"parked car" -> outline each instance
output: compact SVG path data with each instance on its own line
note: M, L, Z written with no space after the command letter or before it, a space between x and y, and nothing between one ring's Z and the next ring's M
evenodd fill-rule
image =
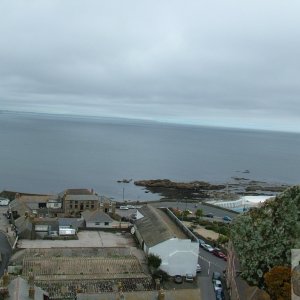
M120 208L118 209L122 210L126 210L130 209L126 206L120 206Z
M201 265L199 264L197 264L196 271L198 273L200 273L202 270Z
M178 284L179 284L183 283L183 279L181 275L175 275L174 278L174 282Z
M225 300L225 298L223 290L218 290L214 291L216 292L216 300Z
M225 221L231 222L232 220L232 218L228 216L224 216L223 219Z
M205 217L212 218L215 216L211 213L209 213L205 215Z
M185 281L189 282L193 282L194 280L194 278L192 274L186 274L186 276Z
M205 243L203 240L199 239L198 238L199 246L203 248L203 246Z
M223 290L221 281L219 280L215 280L213 283L215 293L217 290Z
M215 280L219 280L220 282L221 278L221 274L218 272L213 272L212 277L212 282L217 281Z
M214 248L212 252L214 255L225 260L225 257L227 261L226 255L218 248Z
M212 253L214 249L213 248L213 247L208 244L205 244L201 247L203 247L203 249L211 253Z

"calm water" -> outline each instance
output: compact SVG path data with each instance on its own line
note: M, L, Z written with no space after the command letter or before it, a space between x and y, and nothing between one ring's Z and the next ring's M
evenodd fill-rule
M113 119L103 119L10 113L0 113L0 189L40 193L57 193L66 188L92 188L100 194L120 200L123 198L123 187L125 199L140 200L158 198L131 184L116 183L116 181L124 178L132 180L166 178L179 181L202 180L216 182L229 182L232 176L239 176L271 182L295 184L300 183L300 134L278 133L272 132L219 129L200 127L172 125ZM249 175L241 172L246 169L250 170Z

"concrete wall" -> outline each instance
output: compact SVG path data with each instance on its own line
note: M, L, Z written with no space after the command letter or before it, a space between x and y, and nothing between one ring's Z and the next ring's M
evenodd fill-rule
M163 210L169 217L174 222L192 241L197 243L198 245L198 239L183 223L167 208L163 208Z
M198 243L193 242L188 239L181 239L173 238L150 248L149 249L149 254L151 253L157 255L162 259L162 263L160 268L172 276L176 275L180 275L184 276L188 273L196 277L196 268L198 261L198 254L199 248Z

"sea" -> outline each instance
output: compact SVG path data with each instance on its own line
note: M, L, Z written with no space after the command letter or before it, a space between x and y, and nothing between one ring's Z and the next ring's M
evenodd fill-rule
M235 129L181 125L125 119L25 113L2 111L0 115L0 190L8 190L31 193L56 194L68 188L85 188L92 189L99 194L118 201L148 201L160 199L160 195L148 193L145 189L134 185L134 180L153 179L167 179L184 182L198 180L216 183L228 183L233 181L233 177L239 177L271 183L300 184L300 134L294 133ZM123 179L130 181L126 184Z

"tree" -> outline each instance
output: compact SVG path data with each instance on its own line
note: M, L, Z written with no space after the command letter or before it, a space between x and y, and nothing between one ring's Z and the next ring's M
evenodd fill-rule
M268 292L272 300L282 300L291 299L291 271L289 267L281 266L276 266L264 275L265 283L267 292Z
M264 274L268 272L272 267L290 265L291 255L291 249L294 248L299 240L300 194L300 186L296 186L288 189L274 199L268 200L259 208L255 208L237 217L232 227L230 232L234 247L238 255L242 271L241 276L250 284L264 287Z
M199 220L202 216L203 218L203 210L201 209L197 209L197 212L196 210L195 214L198 218Z
M150 254L149 253L148 260L148 265L149 267L153 267L154 269L158 269L161 264L162 260L161 259L158 255Z

